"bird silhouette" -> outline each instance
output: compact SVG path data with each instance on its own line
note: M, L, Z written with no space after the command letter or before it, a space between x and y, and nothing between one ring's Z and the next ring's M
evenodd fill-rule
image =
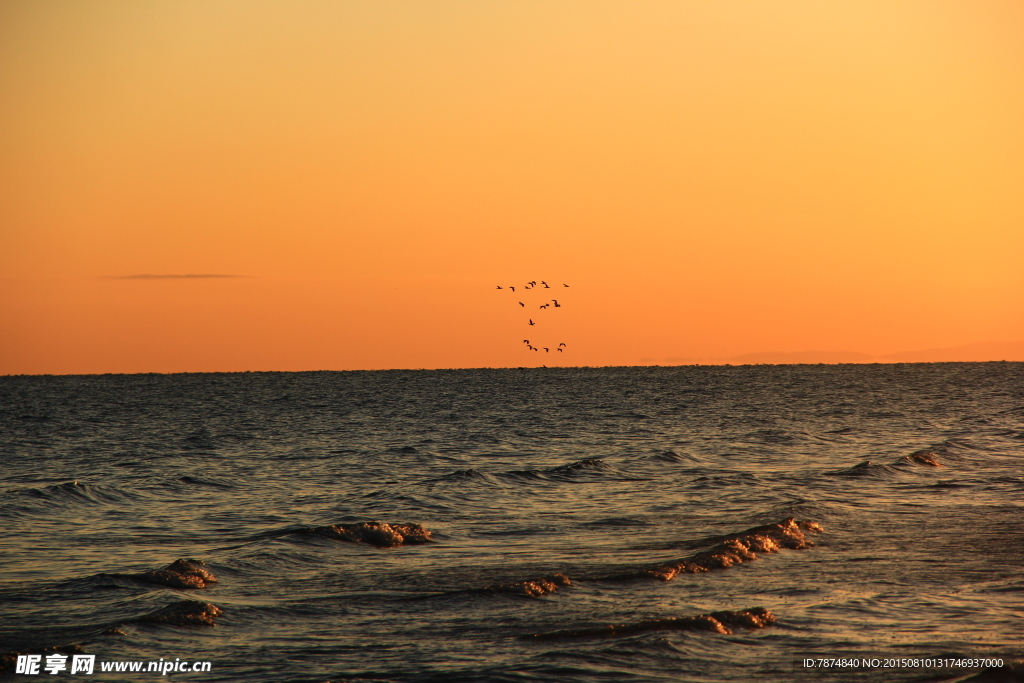
M509 289L513 292L515 291L515 287L513 286L509 286Z
M559 346L562 347L566 346L566 344L564 343L560 343Z
M521 307L525 307L525 304L522 302L518 302Z
M558 352L562 352L563 350L562 348L558 348L556 349Z
M523 340L523 344L524 343L528 345L530 344L529 340Z
M550 288L550 287L545 281L541 281L541 285L542 283L544 286L544 288Z
M496 289L500 290L503 289L501 286L497 286Z
M555 307L561 307L561 305L556 301L558 300L552 300L553 303Z
M564 284L563 282L563 287L569 287L569 285L568 284Z
M547 347L543 347L545 351L545 352L549 352L551 350Z
M533 322L531 318L529 321L529 325L531 325L531 326L535 325L534 320Z
M546 304L539 306L540 309L544 309L548 307L549 305L547 304Z
M530 284L532 286L536 286L537 282L536 281L532 281L527 284Z

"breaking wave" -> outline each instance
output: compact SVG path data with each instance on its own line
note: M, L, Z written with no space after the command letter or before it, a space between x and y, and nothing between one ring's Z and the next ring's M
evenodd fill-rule
M218 582L217 578L207 569L204 561L190 559L178 559L163 568L140 573L113 575L143 583L157 584L180 589L201 589L206 588Z
M525 640L546 641L585 638L601 638L633 635L655 631L708 631L725 635L733 634L735 628L758 629L767 627L776 622L775 614L764 608L757 607L739 611L720 611L684 617L670 617L576 629L567 629L549 632L537 633L520 637Z
M374 521L349 524L340 524L306 528L292 533L310 534L352 543L364 543L378 547L391 547L429 543L432 539L433 533L418 523L385 523Z

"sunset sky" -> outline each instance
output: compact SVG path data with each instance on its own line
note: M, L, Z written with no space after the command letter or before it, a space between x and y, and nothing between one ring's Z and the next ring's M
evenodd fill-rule
M990 342L1023 356L1024 308L1024 6L1019 0L794 2L537 0L480 1L0 0L0 374L620 365L715 362L754 353L845 352L869 357ZM522 339L566 347L566 353L529 352ZM549 292L519 289L531 279L553 284ZM555 297L561 308L536 308Z

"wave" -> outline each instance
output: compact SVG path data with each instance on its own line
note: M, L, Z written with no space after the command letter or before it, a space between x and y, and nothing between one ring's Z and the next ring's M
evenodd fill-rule
M550 473L557 473L574 472L586 470L594 470L605 471L610 468L600 458L590 458L570 463L565 465L557 466L544 471Z
M219 581L210 571L205 568L205 562L192 559L178 559L161 569L135 574L114 574L115 577L126 578L145 583L152 583L182 589L203 589Z
M544 641L594 637L611 637L632 635L654 631L709 631L725 635L732 635L734 628L758 629L767 627L776 622L775 614L764 608L756 607L738 611L720 611L684 617L671 617L577 629L569 629L533 634L519 637L524 640Z
M876 463L870 460L864 461L848 468L826 473L834 476L877 476L894 474L899 472L902 467L910 466L945 467L939 459L940 455L935 449L924 449L902 456L892 463L886 464Z
M724 568L756 559L756 552L777 552L781 549L807 549L816 545L807 537L805 532L823 532L822 527L818 523L788 518L780 522L758 526L739 533L706 538L701 542L705 545L713 543L712 547L682 559L645 568L631 569L610 574L585 576L576 581L621 581L650 578L668 581L683 573L695 574ZM533 579L475 589L451 591L444 594L473 593L505 593L536 597L553 593L561 586L573 586L573 581L567 574L555 573L543 579Z
M238 488L235 484L219 481L215 479L207 477L206 478L187 475L179 478L178 481L185 484L225 489L229 489Z
M506 472L498 476L520 479L526 479L544 481L571 482L583 477L588 478L596 474L617 474L617 470L609 465L599 458L589 458L545 469L515 470ZM621 479L631 479L620 474Z
M598 580L619 581L653 577L666 582L681 574L695 574L728 567L757 559L757 552L777 552L781 549L805 549L813 547L814 543L806 536L805 532L822 532L822 527L818 523L787 518L781 522L754 527L743 532L720 537L716 545L706 550L684 558L646 568L631 570L598 578Z
M530 597L538 597L556 592L560 587L573 586L572 582L566 574L557 573L547 577L496 585L473 590L472 592L481 593L490 593L520 595Z
M711 489L735 486L750 486L761 480L755 473L743 472L724 475L715 475L695 477L687 487L699 490L704 489Z
M340 524L306 528L285 533L310 534L353 543L365 543L379 547L394 547L403 545L422 544L432 541L433 532L416 523L385 523L372 521L349 524Z
M414 600L421 600L471 594L481 595L492 594L528 597L539 597L554 593L563 587L571 587L575 584L565 573L555 573L548 576L485 586L481 588L458 589L410 598Z
M835 476L878 476L896 473L898 471L891 466L867 460L845 469L826 473Z
M926 450L920 450L902 457L899 462L902 463L935 467L945 467L938 459L938 454L932 451Z
M581 460L537 471L537 473L551 479L566 481L574 478L580 475L588 475L592 473L612 473L616 470L600 458L587 458ZM511 472L508 474L516 474L516 472Z
M460 470L432 479L426 480L418 483L424 484L429 483L460 482L476 482L494 485L500 485L500 482L492 475L470 467L470 469Z
M659 454L651 456L651 458L659 461L677 463L699 463L703 461L689 454L681 454L673 450L669 450Z
M599 458L588 458L561 465L543 469L512 470L494 473L483 472L474 468L458 470L442 476L417 482L421 484L455 483L468 482L498 486L502 485L502 480L549 482L569 482L598 473L603 474L616 473L617 471Z
M173 603L130 621L134 623L144 623L163 624L181 627L211 627L215 626L216 619L223 614L223 610L213 604L194 600L186 600Z
M7 499L0 507L0 509L8 508L45 507L58 507L82 504L101 505L118 505L137 500L140 496L120 489L91 485L76 480L44 487L12 489L3 492L2 498Z

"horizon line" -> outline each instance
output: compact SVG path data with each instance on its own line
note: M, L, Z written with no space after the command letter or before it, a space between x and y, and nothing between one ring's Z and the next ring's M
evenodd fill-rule
M481 366L475 367L395 368L291 370L214 370L162 372L158 371L138 372L51 373L34 373L0 374L0 378L15 377L68 377L150 375L235 374L305 373L346 372L412 372L496 370L548 370L571 369L602 369L656 367L664 368L681 367L744 367L786 365L816 366L830 365L951 364L1006 363L1019 363L1024 364L1024 360L944 361L901 361L897 360L883 361L879 360L866 362L807 362L783 363L755 362L751 363L705 362L666 364L648 363L635 365L557 366Z

